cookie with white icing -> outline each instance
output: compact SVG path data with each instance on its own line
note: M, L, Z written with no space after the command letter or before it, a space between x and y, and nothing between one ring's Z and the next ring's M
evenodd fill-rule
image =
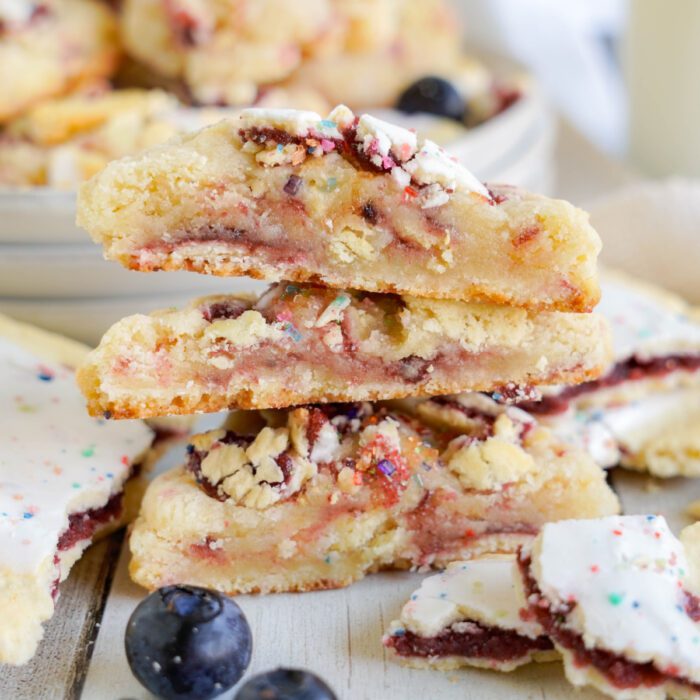
M614 363L600 379L574 387L544 390L545 398L541 403L530 403L525 406L563 438L587 448L598 463L605 467L617 464L663 477L700 475L700 461L697 456L700 449L700 321L695 311L679 298L662 289L607 270L602 277L602 300L598 309L609 321L613 334Z
M404 606L399 619L392 622L383 642L397 660L404 665L448 670L464 666L474 666L507 672L532 661L547 661L556 658L552 643L537 622L522 618L520 602L516 593L516 566L513 558L503 557L452 562L442 573L426 578Z
M672 534L663 516L635 515L558 522L545 525L530 550L521 553L519 560L523 600L527 605L531 619L539 623L562 655L567 678L576 686L592 685L615 700L663 700L667 697L687 699L700 697L700 601L683 544Z
M501 185L487 189L459 162L431 141L419 139L414 132L367 115L357 115L341 104L326 119L312 112L264 109L244 110L238 119L221 123L129 159L113 162L80 189L77 220L104 247L106 257L138 270L182 269L227 276L248 275L263 279L319 282L330 287L466 301L486 301L540 310L590 311L599 299L596 264L601 242L583 212L566 203Z
M134 514L140 489L134 478L152 442L153 434L142 422L109 423L89 418L75 382L73 366L85 352L81 345L0 316L0 402L2 413L2 444L0 448L0 618L0 663L23 664L31 658L42 635L42 623L52 617L60 583L95 536L120 526Z

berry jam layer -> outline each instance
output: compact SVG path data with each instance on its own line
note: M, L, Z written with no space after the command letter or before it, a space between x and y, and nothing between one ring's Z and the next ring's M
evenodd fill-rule
M655 378L662 378L678 372L687 373L693 373L700 370L700 354L677 354L645 360L634 357L615 364L611 371L599 379L568 387L555 395L544 396L541 401L528 401L517 404L522 408L531 413L539 415L553 415L566 412L574 400L581 396L589 394L626 383Z
M92 539L98 529L104 526L117 521L123 513L123 490L112 496L104 506L69 515L69 525L59 538L57 546L57 551L67 551L79 543Z
M113 418L138 418L240 408L276 408L310 403L390 399L404 396L452 394L467 391L491 391L510 381L525 384L581 381L598 375L607 360L605 329L599 316L585 314L539 313L505 307L336 290L314 286L281 283L273 286L257 301L235 297L212 297L195 301L188 309L128 317L113 326L79 372L79 382L94 416L107 412Z
M576 603L563 605L554 610L540 590L530 571L531 559L522 555L517 559L531 615L542 627L554 643L572 654L574 662L578 668L591 667L601 674L610 685L616 689L653 688L668 683L687 689L692 693L700 693L700 685L682 677L660 670L652 663L639 663L631 661L622 656L606 650L587 647L582 636L566 626L567 619ZM700 609L697 597L687 594L687 609L690 615L695 613Z
M590 311L600 298L595 266L601 242L584 214L569 204L502 185L489 190L455 160L431 142L419 143L414 133L364 115L360 118L340 107L329 120L307 112L246 110L237 122L222 123L129 162L112 163L80 192L79 221L104 246L107 257L138 270L184 269L226 276L246 275L264 279L322 283L334 287L468 301L488 301L541 310Z
M451 628L433 637L422 637L409 630L390 636L384 644L403 657L435 658L456 656L471 659L492 660L496 662L510 662L524 659L537 652L553 650L553 645L545 635L534 639L517 633L516 631L484 626L473 621L455 623Z

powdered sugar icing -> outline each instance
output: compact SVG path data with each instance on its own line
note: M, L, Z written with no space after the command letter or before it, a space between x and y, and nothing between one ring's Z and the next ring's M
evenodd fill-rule
M643 359L670 353L679 353L685 350L700 351L700 324L679 311L675 311L649 294L617 280L604 277L602 283L602 300L597 310L611 322L615 360L620 361L636 355Z
M490 195L486 187L456 159L435 143L429 140L420 141L414 132L366 114L356 119L352 111L344 105L338 105L325 120L317 113L284 109L266 109L254 108L241 111L239 126L244 133L251 129L279 129L295 137L307 137L333 139L342 139L346 131L355 123L354 146L376 167L388 173L403 187L412 182L418 187L431 187L432 189L421 203L424 208L442 205L447 202L451 193L458 190L473 192L490 199Z
M520 608L515 589L515 561L506 557L453 562L440 574L426 578L402 610L401 624L413 632L422 636L435 636L456 622L468 620L480 622L487 626L514 630L523 635L535 638L543 633L539 625L533 622L525 622L520 617Z
M544 596L556 606L561 603L576 604L567 617L567 624L583 635L586 646L605 649L639 662L653 661L660 670L680 669L685 677L700 680L700 626L687 613L684 586L689 584L689 568L682 545L673 535L663 517L651 515L609 517L591 520L569 520L545 525L534 546L532 571Z
M152 432L140 421L108 422L89 418L75 382L74 371L58 364L46 362L7 340L0 338L0 404L2 408L2 432L0 436L0 568L30 573L37 570L47 557L53 558L59 537L67 527L69 514L103 506L112 495L120 491L129 474L133 461L151 444Z

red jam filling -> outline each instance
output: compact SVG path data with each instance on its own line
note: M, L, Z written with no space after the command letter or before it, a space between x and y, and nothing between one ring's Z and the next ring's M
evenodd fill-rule
M673 682L691 689L695 692L700 692L700 684L693 683L686 679L661 671L652 662L644 663L632 662L610 651L587 648L581 635L567 628L563 624L571 611L575 607L575 603L566 605L556 611L552 610L543 596L530 572L531 559L522 555L517 559L527 597L530 602L529 614L542 626L551 639L572 653L576 664L581 667L591 666L604 676L608 682L616 688L627 689L641 687L655 687L667 682ZM694 611L700 610L700 600L688 593L687 608Z
M434 637L421 637L408 630L401 634L395 634L386 640L385 645L395 650L398 655L406 657L438 657L459 656L468 658L491 659L495 661L506 662L523 658L536 651L546 651L554 648L551 642L545 635L533 639L519 634L515 631L483 626L474 622L468 622L469 632L458 632L450 629Z
M547 415L561 414L567 410L572 400L582 395L588 394L598 390L617 386L628 381L635 381L655 377L663 377L677 371L693 372L700 370L700 354L695 355L673 355L645 360L633 357L616 364L610 372L602 378L566 388L555 396L546 396L540 401L527 401L517 405L532 414Z
M57 546L57 551L64 551L70 549L79 542L91 539L99 527L115 520L121 516L123 504L123 490L112 496L104 506L69 515L69 525L59 538Z

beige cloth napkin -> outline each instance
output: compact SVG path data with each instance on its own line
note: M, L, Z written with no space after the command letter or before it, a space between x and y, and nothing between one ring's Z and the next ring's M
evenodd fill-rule
M642 182L624 187L588 206L592 223L603 239L602 262L663 286L683 296L695 304L700 304L700 180L676 179Z

